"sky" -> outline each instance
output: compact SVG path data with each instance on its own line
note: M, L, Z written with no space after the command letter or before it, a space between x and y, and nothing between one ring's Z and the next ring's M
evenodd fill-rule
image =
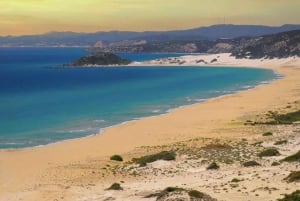
M300 0L0 0L0 35L22 35L37 34L55 31L89 32L119 30L124 31L175 30L192 28L217 24L252 24L271 25L294 24L300 24Z

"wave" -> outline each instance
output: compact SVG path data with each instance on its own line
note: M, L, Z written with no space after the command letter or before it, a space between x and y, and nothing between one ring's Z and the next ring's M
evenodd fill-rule
M97 119L95 120L92 121L98 123L102 123L107 122L105 120L101 119Z

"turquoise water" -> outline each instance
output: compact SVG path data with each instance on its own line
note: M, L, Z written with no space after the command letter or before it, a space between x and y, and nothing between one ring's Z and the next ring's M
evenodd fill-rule
M277 77L271 70L240 68L213 68L179 67L166 68L162 67L86 68L53 68L73 60L86 53L81 48L0 48L0 148L17 148L44 145L62 140L80 137L96 133L107 127L131 120L164 113L173 108L184 105L203 101L208 98L224 95L250 88ZM160 58L174 55L162 54L131 54L122 56L139 61L151 58Z

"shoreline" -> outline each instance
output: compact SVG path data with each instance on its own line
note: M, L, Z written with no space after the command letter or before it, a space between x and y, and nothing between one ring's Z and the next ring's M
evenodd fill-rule
M233 129L242 128L240 123L242 117L259 112L264 112L298 98L294 95L294 90L298 89L298 85L293 86L289 85L294 82L300 83L296 78L300 74L300 70L293 68L300 67L299 60L293 64L294 67L283 67L282 63L276 63L274 60L272 66L264 64L256 67L276 70L285 77L277 79L268 84L261 84L254 88L243 90L234 94L229 94L224 97L217 97L208 99L204 102L187 105L177 108L168 113L143 118L139 120L135 120L107 129L99 135L93 135L77 139L72 139L57 143L40 147L18 150L0 150L0 181L10 181L5 183L0 183L0 200L17 200L14 194L26 191L27 193L25 200L33 200L32 196L36 197L40 196L40 191L33 188L40 180L43 176L49 180L54 179L48 174L50 169L76 163L86 163L89 161L98 160L105 161L111 155L117 153L128 153L137 148L143 146L152 146L168 144L195 138L195 137L228 138L238 137L237 138L245 137L245 133L235 133ZM260 102L253 101L259 97ZM282 96L284 92L289 93ZM33 190L27 192L28 188ZM30 164L34 164L33 168Z

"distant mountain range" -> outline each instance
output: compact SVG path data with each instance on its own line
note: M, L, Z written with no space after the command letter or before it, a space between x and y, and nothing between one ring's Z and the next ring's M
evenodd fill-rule
M203 40L210 41L223 38L252 37L294 30L300 30L300 25L285 25L276 27L274 26L248 25L212 25L214 26L203 27L187 30L165 31L143 32L114 31L108 32L85 33L65 32L52 32L40 35L17 36L17 37L10 36L0 37L0 47L17 47L22 46L45 47L56 46L54 47L92 46L96 45L101 46L108 46L112 43L123 41L143 41L143 43L147 43L175 41L198 41Z

